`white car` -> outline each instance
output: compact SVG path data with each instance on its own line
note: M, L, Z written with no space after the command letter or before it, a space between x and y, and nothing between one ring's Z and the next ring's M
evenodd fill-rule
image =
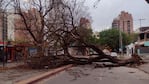
M111 56L113 57L117 57L119 55L115 52L111 52Z

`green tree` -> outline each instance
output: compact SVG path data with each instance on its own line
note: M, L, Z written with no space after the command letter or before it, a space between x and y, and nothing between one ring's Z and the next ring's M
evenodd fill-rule
M94 35L93 35L89 37L88 42L89 43L95 45L100 45L99 42L99 38Z
M77 30L80 36L84 41L89 42L90 38L91 38L93 33L92 30L93 29L88 29L83 27L79 27L81 28L77 28L79 29Z
M99 43L99 39L95 37L97 36L93 35L93 33L92 29L89 29L81 27L81 28L78 29L78 32L81 38L85 41L90 44L98 45Z
M129 35L131 42L132 43L136 42L138 39L138 34L137 33L133 33Z
M100 45L105 46L109 46L112 50L116 49L118 52L120 45L119 41L120 35L119 30L115 29L107 29L109 30L105 30L101 32L100 33L100 40L99 38ZM129 35L125 33L121 32L122 36L123 46L123 48L127 45L132 42L132 41Z

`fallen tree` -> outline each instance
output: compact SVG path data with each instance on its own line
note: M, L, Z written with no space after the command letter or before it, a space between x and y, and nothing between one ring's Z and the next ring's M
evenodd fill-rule
M72 58L74 62L74 63L81 64L83 64L95 62L102 62L102 59L106 59L108 60L104 62L110 62L117 65L114 66L120 66L133 65L139 65L143 63L143 61L140 56L136 55L138 54L133 54L131 58L127 59L123 60L125 59L120 59L113 57L109 55L104 54L102 51L103 50L101 50L97 47L94 45L92 45L86 44L86 47L89 48L93 49L96 53L99 53L95 55L99 55L97 57L93 57L92 59L92 57L88 58L76 58L70 55L69 55L71 60ZM82 59L86 60L86 62L83 61L81 62ZM113 66L115 65L111 65Z
M80 36L71 31L72 32L66 32L70 35L66 35L69 36L69 39L67 37L67 41L65 37L66 36L61 36L61 39L63 39L63 44L62 49L63 47L62 52L63 50L64 54L58 55L57 54L54 56L50 56L46 57L46 56L34 58L29 62L27 63L33 68L53 68L58 67L65 64L71 64L69 63L76 64L90 64L94 62L109 62L113 64L107 65L108 64L103 64L102 67L113 67L117 66L115 67L122 66L135 66L133 65L137 66L142 64L143 63L144 63L140 56L136 55L138 54L133 54L131 58L127 59L123 60L125 59L120 59L113 57L109 55L104 54L101 49L100 49L96 46L85 42L79 37ZM72 44L72 41L69 41L73 39L74 39L76 41L78 41L83 44L82 45L77 47L84 47L92 49L93 51L97 53L98 54L92 54L95 55L97 56L95 57L94 57L91 55L89 58L79 57L79 58L74 56L69 53L69 46L71 42ZM77 33L76 31L75 33Z
M31 67L35 67L36 65L36 68L44 68L44 66L48 66L48 68L55 67L53 68L66 64L71 64L69 63L76 64L90 64L94 62L108 62L113 63L109 65L104 64L101 66L107 67L105 66L109 67L113 67L117 66L115 67L122 66L129 66L127 65L131 66L142 65L140 64L144 63L140 56L136 55L138 54L133 54L131 58L127 59L121 59L113 57L109 55L107 55L104 53L103 53L101 49L95 45L87 43L82 39L80 37L76 30L78 29L76 28L72 29L74 30L68 31L60 30L62 31L67 34L65 35L58 35L58 33L55 34L63 41L61 45L62 45L62 47L61 51L63 51L63 54L58 55L58 54L53 55L55 56L50 56L50 54L47 58L46 56L40 57L36 57L37 61L33 63L33 61L30 62L32 62ZM77 45L74 47L83 47L92 49L92 50L97 53L96 54L92 54L89 58L80 57L76 57L70 54L69 51L70 44L74 43L75 41L79 41L82 45L77 46ZM92 55L96 55L96 57L95 57ZM35 60L35 58L31 59L34 60ZM66 37L67 35L67 39ZM104 60L105 59L107 60Z
M119 66L134 65L135 64L139 65L142 63L142 59L137 55L131 55L133 56L129 59L124 60L112 57L103 53L101 49L100 49L96 46L92 44L85 42L78 33L77 31L79 27L78 26L77 22L75 24L75 21L80 21L77 18L76 20L77 15L75 15L75 9L76 4L74 2L74 7L70 7L73 5L66 4L63 2L59 2L58 5L54 5L57 7L55 9L57 16L55 16L60 18L54 20L57 20L53 23L52 24L53 29L48 31L51 33L45 34L47 38L46 41L43 41L44 42L47 44L47 42L52 45L46 45L46 46L51 47L55 47L61 49L62 54L58 55L57 52L58 52L56 49L53 57L50 53L48 56L44 56L44 49L46 48L41 45L39 45L43 47L43 52L41 56L37 57L30 58L28 62L29 65L34 68L44 68L45 66L50 68L53 67L57 67L62 65L65 64L73 63L74 64L87 64L95 62L102 62L103 58L104 59L108 60L105 62L109 62L112 63L112 66ZM89 48L96 52L96 57L90 56L90 58L76 57L75 57L69 53L69 49L70 45L75 43L76 41L80 43L82 45L78 46L78 45L75 46ZM47 27L51 28L51 26L49 27L47 23ZM43 38L42 39L43 40L44 40L44 36L42 35ZM45 28L45 26L41 27L44 28ZM40 39L38 39L38 36L37 39L40 40L42 40ZM40 34L42 33L37 33ZM59 11L60 10L62 11ZM44 43L43 44L44 46Z
M71 61L72 63L77 64L86 64L96 62L102 62L103 59L107 59L108 60L104 62L110 62L114 64L110 66L119 66L134 65L139 65L143 63L144 63L140 56L136 55L138 54L133 54L131 58L127 59L123 60L125 59L120 59L113 57L109 55L107 55L104 53L103 53L101 49L94 45L87 43L82 39L80 37L76 30L77 30L77 28L73 28L75 29L69 32L68 31L66 32L70 35L66 35L69 36L69 39L76 41L78 41L83 45L77 47L84 47L92 49L93 51L97 53L97 55L96 53L97 57L94 57L90 56L90 58L80 58L79 56L79 58L72 56L69 52L69 48L68 50L70 43L71 45L71 41L68 40L68 38L67 36L67 40L66 41L65 36L63 37L62 38L64 42L64 46L63 47L64 51L64 55L70 59L66 61L72 60ZM107 66L106 64L105 66Z

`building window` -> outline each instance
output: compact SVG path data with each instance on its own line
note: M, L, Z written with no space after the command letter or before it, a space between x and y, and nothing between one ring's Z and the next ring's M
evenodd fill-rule
M130 21L127 21L127 30L130 35Z
M1 36L3 36L3 40L6 41L7 39L7 16L5 14L3 17L3 27L2 31L3 35Z
M147 33L147 39L149 39L149 33Z
M112 27L114 28L118 28L118 23L113 23Z
M144 38L144 33L142 33L138 36L140 36L140 40L143 40Z

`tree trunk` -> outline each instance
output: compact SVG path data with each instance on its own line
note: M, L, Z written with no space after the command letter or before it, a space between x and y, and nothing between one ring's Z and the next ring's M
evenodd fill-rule
M80 61L82 60L80 59L84 59L87 61L83 64L90 63L100 61L103 59L108 59L108 63L109 62L116 64L118 66L124 66L128 64L135 64L139 65L143 62L141 58L137 55L131 55L133 56L129 59L123 60L113 57L109 55L104 54L102 51L103 50L100 50L97 46L89 44L81 40L82 39L76 39L79 41L83 44L84 44L83 47L90 48L96 52L97 53L99 53L97 55L99 56L94 58L88 58L90 59L86 58L76 58L74 57L70 58L77 62L74 63L84 63ZM69 51L68 50L68 46L66 50L65 52ZM70 53L69 56L71 56Z

